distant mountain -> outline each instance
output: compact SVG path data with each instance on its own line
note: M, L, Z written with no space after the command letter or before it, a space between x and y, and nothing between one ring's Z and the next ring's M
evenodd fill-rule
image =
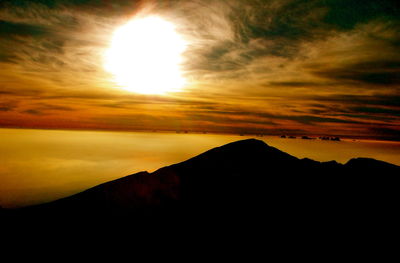
M235 142L213 149L183 162L162 168L152 173L141 172L99 185L78 194L49 203L22 209L17 214L52 217L57 216L77 218L94 217L99 218L123 216L137 220L153 218L159 220L183 218L191 218L212 220L262 220L269 218L281 223L291 221L295 217L297 223L329 217L332 221L355 217L391 216L398 207L400 167L395 165L372 159L361 158L353 159L343 165L334 161L326 162L319 162L308 159L299 159L270 146L259 140L249 139Z

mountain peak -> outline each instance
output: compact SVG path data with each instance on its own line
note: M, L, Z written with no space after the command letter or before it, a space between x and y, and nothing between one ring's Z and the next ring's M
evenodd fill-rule
M263 166L267 163L269 163L274 166L284 162L289 163L293 161L298 161L298 159L267 144L263 141L255 139L247 139L233 142L214 148L181 163L173 165L173 167L193 167L195 166L204 169L204 167L226 173L232 169L255 171L258 169L264 170Z
M308 204L314 209L331 202L331 198L351 198L360 194L366 194L361 190L375 187L379 181L386 182L390 175L397 175L400 167L367 158L352 159L345 165L334 162L327 162L323 163L307 159L299 159L268 145L263 141L255 139L245 139L214 148L186 161L162 168L152 173L143 172L131 175L93 188L77 194L51 203L38 206L40 211L63 213L74 215L78 214L119 213L134 213L135 216L150 212L165 213L172 207L183 213L187 210L198 211L205 209L204 213L217 213L222 207L229 208L233 212L241 209L258 208L268 205L274 206L273 199L282 209L286 206ZM357 188L362 182L369 187ZM391 176L395 182L397 182L397 176Z
M226 147L232 145L240 145L257 146L263 146L267 145L268 147L268 144L261 140L260 140L253 138L248 138L250 139L246 139L232 142L220 147Z
M255 150L260 149L273 148L263 141L252 138L250 139L246 139L232 142L219 147L213 148L207 152L211 151L224 150L234 151L247 150Z

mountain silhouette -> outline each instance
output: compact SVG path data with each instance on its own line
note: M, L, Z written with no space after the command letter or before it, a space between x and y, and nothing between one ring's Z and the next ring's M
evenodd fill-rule
M110 217L119 216L130 217L136 220L146 218L175 218L185 216L198 218L202 217L246 219L263 217L267 214L286 220L290 218L337 216L354 216L359 213L370 216L391 214L393 205L398 199L398 191L400 167L395 165L372 159L362 158L353 159L343 165L334 161L326 162L319 162L308 159L299 159L270 146L262 141L254 139L246 139L212 149L186 161L162 168L152 173L141 172L102 184L72 196L51 202L22 209L17 212L25 216L38 215L70 217Z
M141 172L99 185L82 192L56 201L15 210L0 209L0 223L5 239L17 238L18 244L28 236L34 240L29 245L36 244L44 248L37 238L42 237L59 248L62 240L69 247L77 242L82 242L82 248L91 245L117 243L119 250L121 242L131 249L134 239L154 249L154 242L160 239L160 247L173 246L174 251L180 249L174 239L203 250L203 244L214 243L219 250L222 245L229 245L240 251L247 245L258 248L264 253L266 247L274 246L273 250L278 249L280 255L291 254L296 256L304 250L311 250L313 255L316 251L332 248L330 253L336 253L337 246L345 246L352 250L356 246L364 247L385 240L390 240L398 224L399 183L400 167L395 165L367 158L355 158L343 165L334 161L320 162L309 159L299 159L255 139L249 139L231 143L210 150L183 162L162 168L152 173Z

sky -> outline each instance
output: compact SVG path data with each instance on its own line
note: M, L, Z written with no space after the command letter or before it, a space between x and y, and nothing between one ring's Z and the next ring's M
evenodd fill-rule
M160 1L104 0L0 0L0 127L68 129L119 130L154 130L237 133L249 133L328 136L400 140L400 13L398 1L380 0L168 0ZM104 68L104 55L110 47L114 31L139 15L157 15L173 23L177 32L188 41L181 68L187 83L181 91L158 95L140 94L117 88L114 76Z

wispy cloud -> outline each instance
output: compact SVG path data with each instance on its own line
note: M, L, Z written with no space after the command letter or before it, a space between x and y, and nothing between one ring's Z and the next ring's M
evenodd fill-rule
M359 135L394 138L395 131L400 131L400 51L400 19L398 6L395 1L353 1L335 0L329 1L281 0L233 0L113 1L67 0L11 1L7 0L0 3L0 115L2 126L29 126L48 127L52 123L58 127L78 127L124 129L136 129L143 127L162 129L200 129L229 132L246 131L308 133ZM158 14L175 23L178 31L189 41L189 48L185 54L184 73L190 84L183 92L162 97L138 95L115 89L112 78L103 68L103 53L108 48L113 31L137 13Z

